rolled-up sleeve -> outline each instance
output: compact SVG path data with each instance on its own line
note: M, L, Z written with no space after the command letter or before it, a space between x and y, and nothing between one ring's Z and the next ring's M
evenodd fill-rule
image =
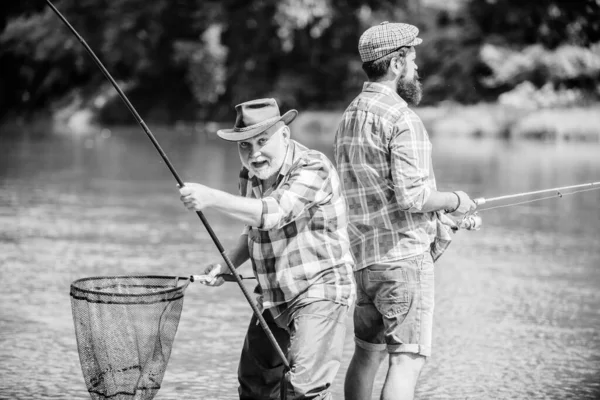
M391 172L397 201L402 211L413 212L421 212L431 193L431 188L428 184L430 172L431 145L422 124L417 124L406 117L400 122L394 126L390 142Z
M268 196L262 199L263 210L260 229L265 230L282 227L297 219L314 206L327 201L332 195L331 185L329 175L332 167L320 159L309 159L299 165L291 171L286 182L279 187Z

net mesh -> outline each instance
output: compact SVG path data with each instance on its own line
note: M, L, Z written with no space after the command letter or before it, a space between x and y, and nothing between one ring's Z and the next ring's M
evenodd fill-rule
M131 400L152 399L160 388L170 355L173 342L177 329L183 305L184 292L190 282L189 278L157 276L118 276L116 277L94 277L77 280L72 283L70 292L79 356L86 385L92 399Z

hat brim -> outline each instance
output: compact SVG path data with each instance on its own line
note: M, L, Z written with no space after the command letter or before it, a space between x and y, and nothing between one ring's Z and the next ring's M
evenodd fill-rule
M227 141L231 141L236 142L246 140L259 134L267 130L280 121L281 121L288 125L297 117L299 111L292 109L283 114L280 118L276 119L268 124L260 125L255 128L251 129L237 130L235 128L231 129L223 129L217 131L217 135L221 138Z

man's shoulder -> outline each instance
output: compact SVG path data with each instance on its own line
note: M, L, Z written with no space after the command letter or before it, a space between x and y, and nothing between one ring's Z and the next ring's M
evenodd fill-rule
M310 165L314 167L321 169L329 170L334 167L332 161L323 153L317 150L309 148L298 142L294 141L293 140L295 148L294 165L298 167L304 167Z
M296 149L296 154L295 159L298 160L300 159L305 160L311 160L323 162L331 162L325 154L318 150L310 148L296 141L293 141Z
M391 123L395 123L402 120L404 117L417 118L419 117L409 108L406 102L385 92L381 92L363 91L350 103L345 112L345 115L360 113L371 114L376 117L382 118Z
M397 126L402 129L418 129L425 130L424 125L421 119L415 111L408 107L404 107L401 111L395 124Z

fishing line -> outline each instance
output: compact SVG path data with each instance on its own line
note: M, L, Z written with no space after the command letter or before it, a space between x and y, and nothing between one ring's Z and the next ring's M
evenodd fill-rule
M508 207L513 206L526 204L544 200L555 198L561 198L565 196L571 195L584 192L598 190L600 189L600 187L596 188L592 188L584 189L566 193L560 192L554 195L550 196L543 197L535 199L522 201L508 204L490 207L480 209L476 210L479 212Z
M167 156L150 130L132 104L108 71L83 38L52 3L50 0L45 0L48 5L77 38L87 51L95 63L100 69L116 90L120 97L126 105L146 134L167 166L180 187L184 187L184 183L169 160ZM269 340L281 359L287 371L290 369L289 363L262 315L257 306L254 302L236 270L212 228L201 211L195 211L202 222L229 269L232 275L239 286L266 334ZM193 282L193 276L189 278Z
M459 229L472 230L479 230L482 225L482 219L478 214L478 212L491 210L526 204L558 197L559 198L569 195L600 189L600 182L592 182L588 183L555 188L539 190L535 191L506 195L488 199L484 198L479 198L473 199L474 203L478 206L491 202L529 196L543 193L556 192L554 195L506 204L479 209L472 213L467 214L451 229L455 231ZM562 191L578 188L585 188L583 189L566 192Z

